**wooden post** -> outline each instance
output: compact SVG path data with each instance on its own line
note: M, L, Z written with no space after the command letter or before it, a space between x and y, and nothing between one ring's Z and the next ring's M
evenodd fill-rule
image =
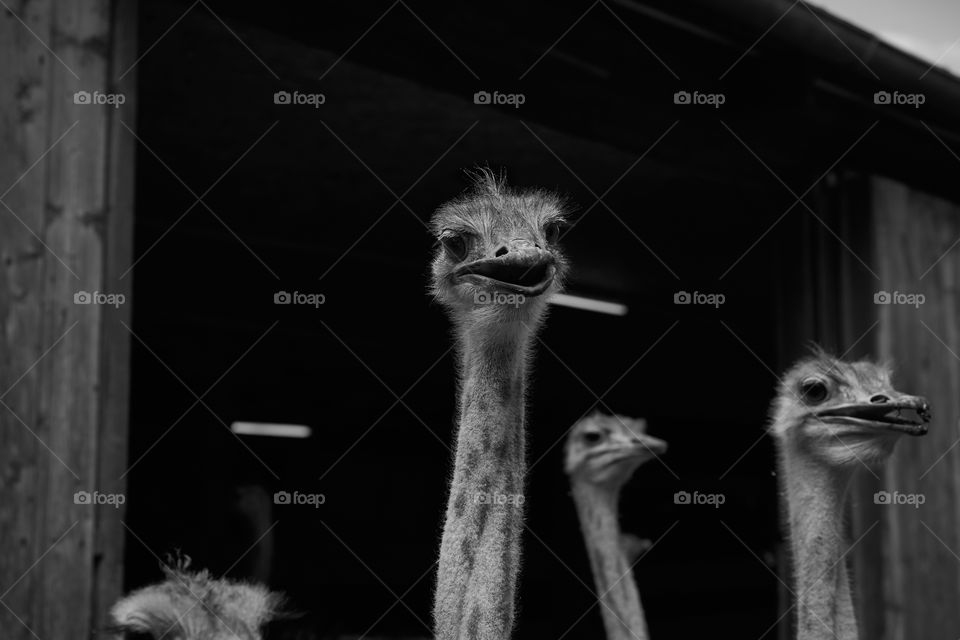
M125 498L125 483L120 479L126 464L130 335L121 323L130 324L131 278L118 279L131 263L132 239L134 139L120 122L134 127L135 72L128 71L136 56L136 2L128 0L23 0L0 12L0 82L10 90L0 93L0 374L0 628L5 639L88 637L105 622L105 610L122 590L123 506L85 504L84 497L98 495L115 503Z

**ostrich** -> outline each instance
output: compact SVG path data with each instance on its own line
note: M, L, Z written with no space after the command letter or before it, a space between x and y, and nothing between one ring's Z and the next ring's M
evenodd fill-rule
M166 581L142 588L121 599L111 609L112 625L109 630L116 638L142 638L155 640L260 640L263 625L275 618L282 599L278 595L259 585L212 578L207 571L188 572L189 558L177 562L175 566L163 566Z
M579 421L572 429L567 439L565 469L570 478L573 498L576 506L593 574L606 634L607 640L645 640L649 637L643 611L631 570L634 559L642 553L646 545L635 538L621 535L617 515L617 506L621 488L639 466L653 457L666 451L667 443L646 434L645 420L596 413Z
M877 465L890 455L899 437L904 434L916 436L925 434L930 417L928 404L923 398L906 395L893 388L888 367L865 361L846 363L817 350L813 356L799 362L783 376L772 409L772 423L770 430L778 447L783 497L785 501L795 572L795 592L798 599L798 639L803 640L857 640L857 629L844 557L848 549L844 540L843 510L850 478L860 464Z
M544 191L518 191L507 186L504 179L483 168L476 176L473 190L439 208L432 218L432 229L439 242L432 268L432 292L450 315L455 330L460 366L459 424L456 435L456 451L441 543L434 606L435 636L441 640L464 638L498 640L509 638L514 622L515 590L520 560L525 462L524 399L530 346L544 317L548 295L559 289L567 265L557 243L565 206L558 196Z

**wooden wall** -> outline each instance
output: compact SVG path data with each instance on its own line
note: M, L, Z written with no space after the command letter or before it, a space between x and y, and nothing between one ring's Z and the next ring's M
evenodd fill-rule
M0 635L6 639L87 637L104 623L104 611L122 589L123 508L76 503L76 491L123 494L127 444L128 332L132 278L118 278L131 263L134 140L124 125L134 128L135 70L127 72L136 57L136 1L28 0L6 6L0 17L0 113L0 404ZM122 294L126 302L118 307L74 303L78 292ZM124 95L123 105L95 104L94 92ZM78 91L87 91L92 100L74 99Z
M869 636L893 640L907 640L913 638L953 638L960 635L960 477L960 331L960 246L960 206L879 177L871 182L871 203L874 252L879 284L883 291L924 295L923 304L874 305L878 324L876 354L894 361L897 388L925 395L932 405L934 419L927 437L902 441L883 471L879 483L885 491L924 495L926 502L918 507L890 505L873 506L871 496L860 494L863 509L879 520L880 553L871 559L881 567L878 586L884 600L864 610L882 634Z

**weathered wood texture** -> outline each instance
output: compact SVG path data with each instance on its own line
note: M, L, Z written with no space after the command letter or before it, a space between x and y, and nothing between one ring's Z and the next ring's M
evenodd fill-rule
M885 505L875 510L880 521L882 552L871 560L881 568L883 600L870 604L868 615L883 616L883 634L870 636L890 640L957 637L960 633L960 447L955 446L960 436L960 300L957 295L960 278L960 250L954 245L960 237L960 206L879 177L871 186L874 245L880 289L891 293L924 295L923 304L876 304L878 324L877 356L894 361L896 386L908 392L923 393L932 404L934 419L925 438L905 438L880 476L883 491L923 495L926 501L918 508L908 505ZM874 508L863 499L864 508Z
M129 336L130 278L118 279L132 259L133 139L120 120L133 128L135 71L119 78L135 60L136 2L30 0L11 4L0 15L0 83L12 90L0 93L0 319L0 527L0 636L11 639L85 637L104 622L103 611L122 589L122 508L76 503L76 491L122 494L126 454ZM74 303L77 292L123 294L126 302L118 307ZM96 104L95 93L125 96L123 105ZM77 91L87 91L92 100L74 99Z

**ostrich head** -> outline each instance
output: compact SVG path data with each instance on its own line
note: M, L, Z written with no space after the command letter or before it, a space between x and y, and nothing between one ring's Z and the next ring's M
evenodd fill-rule
M495 323L507 321L535 323L543 313L549 294L559 290L567 265L557 243L564 218L564 204L556 194L538 190L518 191L507 186L503 177L497 177L487 168L474 174L474 186L471 191L441 206L432 217L432 229L438 241L438 248L432 266L432 290L437 299L449 308L456 319Z
M565 470L574 482L587 482L595 485L618 487L627 481L638 466L657 455L665 453L668 443L646 434L646 423L644 419L619 416L607 416L597 412L577 422L568 436L565 455Z
M194 573L186 572L187 560L176 567L163 567L167 578L164 582L139 589L117 602L111 609L112 625L109 631L118 640L261 640L261 626L275 617L282 598L261 586L212 578L206 570Z
M806 453L823 462L839 468L850 467L860 462L871 464L880 462L891 454L897 440L904 434L918 436L926 434L930 415L929 406L924 398L901 393L892 386L890 369L886 366L867 361L846 363L816 349L814 355L797 363L782 378L772 408L772 432L782 445L793 451Z

